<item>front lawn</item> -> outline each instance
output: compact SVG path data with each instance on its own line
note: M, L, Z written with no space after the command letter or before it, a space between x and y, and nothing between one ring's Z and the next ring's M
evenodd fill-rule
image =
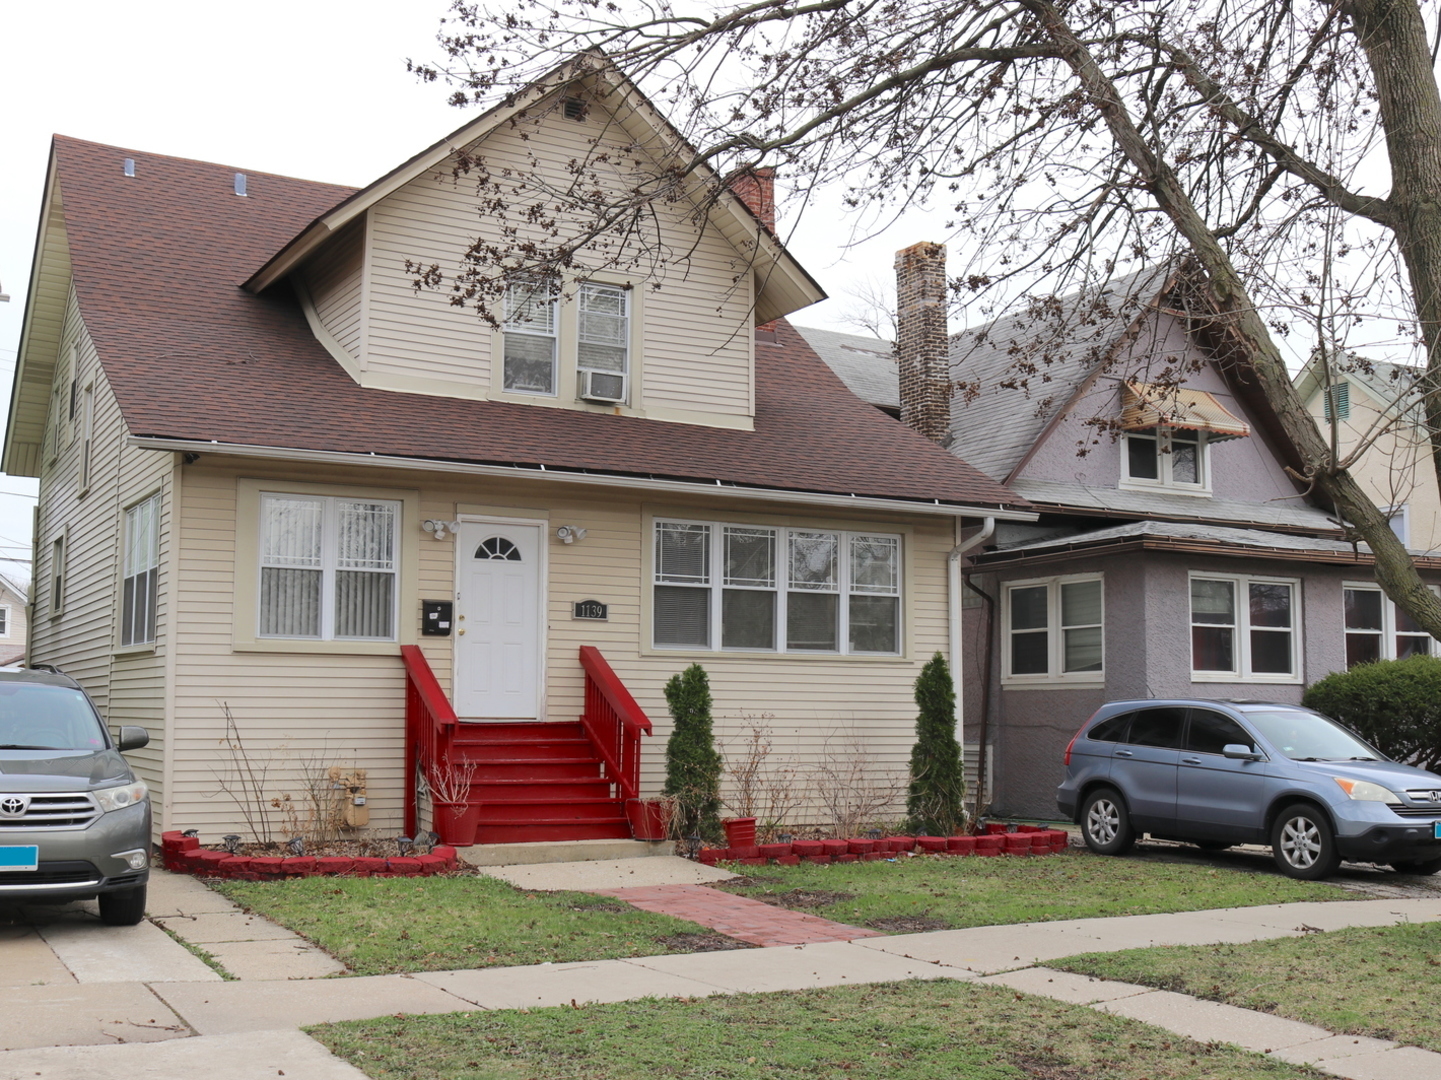
M1441 1036L1437 1033L1435 999L1424 988L1441 986L1441 922L1379 928L1360 928L1236 945L1155 948L1108 954L1084 954L1048 964L1060 969L1174 991L1314 1024L1340 1033L1389 1039L1441 1053Z
M1062 855L1036 858L916 857L866 863L735 868L744 881L719 887L844 923L897 932L1196 910L1290 902L1347 899L1348 895L1335 885L1294 881L1271 871L1255 872L1232 867L1167 861L1148 856L1109 859L1073 849Z
M1321 1074L1232 1048L1200 1044L1143 1024L994 987L943 980L791 992L524 1010L402 1017L320 1026L309 1033L375 1080L769 1080L778 1077L874 1080L1312 1080Z
M583 893L528 893L495 878L460 875L424 878L306 878L269 882L212 881L211 885L228 898L307 937L362 975L489 967L651 955L739 945L691 922L641 911L614 899Z

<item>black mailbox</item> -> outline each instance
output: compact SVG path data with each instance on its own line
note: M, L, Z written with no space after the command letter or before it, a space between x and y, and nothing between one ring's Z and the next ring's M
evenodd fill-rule
M452 633L453 600L422 600L422 634L428 636L448 636Z

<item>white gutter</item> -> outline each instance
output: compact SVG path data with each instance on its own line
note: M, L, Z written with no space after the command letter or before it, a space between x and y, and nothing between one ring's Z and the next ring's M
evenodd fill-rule
M961 678L962 610L961 601L961 558L989 539L994 533L998 515L989 514L985 517L981 531L967 540L961 540L962 520L958 517L955 522L956 543L948 557L949 630L949 664L956 692L956 723L958 736L964 740L964 697Z
M740 486L716 481L712 484L615 475L493 465L391 456L134 436L128 436L126 444L139 449L224 455L298 462L436 472L511 479L548 480L565 483L646 490L684 496L713 496L857 510L936 515L955 518L959 532L961 518L983 517L992 524L996 520L1034 522L1039 516L1032 512L912 500L852 496Z

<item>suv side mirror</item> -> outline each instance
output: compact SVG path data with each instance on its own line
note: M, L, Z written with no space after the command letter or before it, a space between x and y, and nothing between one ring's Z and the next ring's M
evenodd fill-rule
M1241 744L1226 744L1223 748L1223 756L1230 759L1255 760L1261 760L1262 755L1257 752L1254 747Z
M121 727L116 745L117 750L123 752L142 748L148 745L149 739L148 731L144 727L127 725Z

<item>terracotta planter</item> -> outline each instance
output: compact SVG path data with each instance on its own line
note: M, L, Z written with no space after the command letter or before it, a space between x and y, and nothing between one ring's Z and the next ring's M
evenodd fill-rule
M648 841L661 841L667 839L670 814L670 805L666 800L652 799L632 799L626 801L625 808L628 822L634 839Z
M480 806L467 803L449 803L437 801L434 805L434 829L440 836L443 843L455 846L474 846L481 810Z
M751 847L756 845L756 820L753 816L743 818L729 818L721 821L726 833L728 845L733 848L738 847Z

